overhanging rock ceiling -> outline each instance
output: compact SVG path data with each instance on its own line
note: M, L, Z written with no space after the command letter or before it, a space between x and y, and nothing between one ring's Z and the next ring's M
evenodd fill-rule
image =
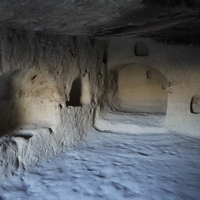
M189 43L198 44L200 40L200 2L197 0L169 0L165 1L159 0L86 0L50 0L46 1L36 0L35 1L29 0L4 0L0 2L0 27L2 30L6 28L40 31L49 33L73 35L85 35L97 37L118 37L125 36L130 37L134 36L151 37L163 41L179 43Z

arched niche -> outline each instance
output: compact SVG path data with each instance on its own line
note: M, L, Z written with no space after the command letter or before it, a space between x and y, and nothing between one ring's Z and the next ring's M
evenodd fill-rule
M128 112L147 113L161 113L166 114L167 104L167 81L164 75L154 68L143 64L135 63L122 68L118 72L118 89L116 97L117 103L117 109Z
M72 106L77 107L75 106L89 105L91 102L90 86L89 77L87 73L84 76L80 77L78 77L73 81L69 96L70 96L70 98L68 102L66 102L67 106Z

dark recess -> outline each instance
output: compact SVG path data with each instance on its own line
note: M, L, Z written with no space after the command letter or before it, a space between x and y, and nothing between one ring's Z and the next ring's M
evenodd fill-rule
M77 78L73 81L70 93L70 101L66 102L67 107L68 106L72 106L76 107L77 106L81 106L80 100L81 94L81 78L79 77Z
M195 9L195 8L199 6L199 2L198 4L196 0L143 0L142 4L148 5L149 6L153 6L157 5L162 6L160 5L165 6L172 7L179 6L191 8Z

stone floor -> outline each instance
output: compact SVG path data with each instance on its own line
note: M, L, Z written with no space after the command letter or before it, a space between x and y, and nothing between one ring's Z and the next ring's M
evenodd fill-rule
M22 174L18 173L12 177L4 180L0 182L0 199L5 200L16 200L20 199L39 200L73 200L77 199L86 200L121 200L126 199L147 200L198 200L200 196L200 140L180 136L171 134L138 134L136 135L123 133L123 134L97 132L96 130L92 130L84 140L80 144L70 147L64 152L48 160L40 162L35 166L30 166L25 169Z

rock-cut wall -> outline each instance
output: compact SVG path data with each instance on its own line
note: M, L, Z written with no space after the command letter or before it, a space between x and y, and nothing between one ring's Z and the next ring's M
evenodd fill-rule
M77 142L86 135L93 124L100 130L131 132L136 133L144 132L144 126L147 132L166 132L166 130L200 138L200 54L199 47L191 46L162 44L148 39L110 39L108 47L108 41L98 40L88 37L82 37L59 35L52 35L26 31L6 30L1 36L0 63L0 175L14 174L28 164L33 164L44 158L49 157L60 151L70 144ZM118 113L132 113L131 118L126 118L131 124L124 125ZM112 114L113 110L119 112Z
M157 106L162 105L166 109L165 126L169 131L200 138L200 77L200 55L199 46L187 45L168 44L158 43L149 39L130 39L122 38L111 40L108 51L108 68L111 74L115 74L113 81L117 86L114 93L108 92L108 99L115 105L117 100L116 95L118 93L124 93L126 98L122 98L123 102L129 102L130 100L132 106L137 105L141 102L148 107L146 109L144 106L142 112L149 112L151 107L157 103ZM153 70L149 75L149 71L148 67L146 69L141 66L148 66L155 69L168 81L164 84L160 81L156 81ZM120 75L120 69L124 68L128 74L127 79ZM141 73L137 73L135 66L139 66ZM163 95L160 90L166 91L168 93ZM154 80L154 87L150 87L152 83L150 82ZM134 84L131 83L137 81L138 88ZM162 95L164 98L166 94L166 100L162 100ZM150 90L146 91L149 86ZM145 81L143 81L143 77L145 77ZM125 94L128 90L129 94ZM135 98L135 94L139 94ZM130 84L132 84L132 89L130 85ZM145 85L145 91L143 88Z
M28 164L36 163L42 158L51 156L60 151L69 144L79 141L86 134L93 124L93 113L98 102L101 98L104 88L104 80L106 69L103 60L103 56L106 46L106 42L102 41L100 42L88 37L77 37L50 35L33 32L11 30L7 30L2 34L1 41L1 51L0 80L1 84L0 91L0 126L1 130L0 147L0 156L1 174L5 174L14 173L19 168Z
M138 64L129 65L123 68L118 71L118 90L116 99L118 104L116 108L119 110L132 112L159 113L166 113L167 97L166 87L167 83L166 78L154 68L144 65L136 63Z

